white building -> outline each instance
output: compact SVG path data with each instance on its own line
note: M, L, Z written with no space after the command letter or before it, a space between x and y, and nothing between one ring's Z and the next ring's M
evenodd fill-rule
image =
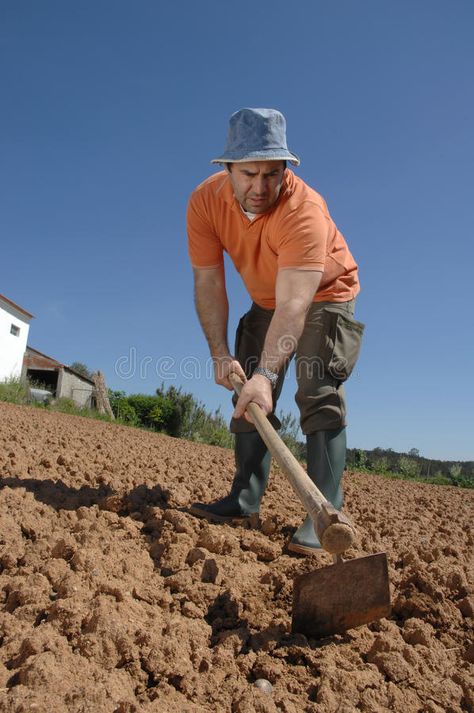
M10 378L20 378L22 371L23 360L26 348L29 330L29 323L34 316L4 296L0 294L0 382Z

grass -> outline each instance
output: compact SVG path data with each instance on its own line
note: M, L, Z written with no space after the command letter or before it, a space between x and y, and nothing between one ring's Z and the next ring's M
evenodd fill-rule
M28 386L18 379L10 378L0 382L0 401L18 404L24 404L28 403Z
M44 410L63 413L105 421L112 422L112 418L106 414L101 414L96 410L85 407L78 407L73 400L69 398L64 398L54 399L48 403L42 403L31 398L30 392L30 388L42 388L41 384L26 383L17 378L9 378L0 383L0 402L7 402L22 405L27 405Z
M412 475L386 470L380 470L350 464L347 468L355 471L373 475L378 475L390 479L401 480L424 483L428 484L467 488L468 489L474 489L474 481L464 477L450 478L448 476L438 475L426 477L419 475Z
M34 404L42 408L50 411L85 417L108 422L117 422L123 425L125 423L117 419L113 419L107 414L100 414L97 410L84 407L77 406L73 400L69 398L62 397L54 400L48 405Z

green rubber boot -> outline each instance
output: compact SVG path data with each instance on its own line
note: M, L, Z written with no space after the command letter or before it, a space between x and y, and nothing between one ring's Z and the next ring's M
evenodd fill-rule
M343 500L343 493L341 482L345 466L346 450L346 433L345 428L335 430L321 431L307 436L307 457L308 475L327 499L338 509L342 508ZM297 529L288 545L289 551L301 554L312 554L316 551L321 549L321 545L315 532L312 519L308 515L301 526Z
M252 525L257 525L259 520L258 515L261 501L267 485L271 460L271 456L257 431L235 434L235 455L236 469L230 493L225 497L210 504L194 503L189 508L190 513L214 522L239 522L247 521Z

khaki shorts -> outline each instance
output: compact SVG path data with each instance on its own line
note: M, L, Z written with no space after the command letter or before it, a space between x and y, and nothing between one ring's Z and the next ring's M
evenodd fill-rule
M295 397L300 413L300 422L303 433L307 435L317 431L338 429L346 425L346 407L343 383L350 376L359 355L364 325L353 318L355 299L345 303L321 302L313 303L309 309L302 334L294 354L298 389ZM236 332L235 355L249 379L258 364L263 347L267 330L273 315L273 310L267 310L253 303L250 310L241 318ZM269 419L277 430L281 425L274 413L284 380L286 370L281 374L274 392L274 409ZM230 427L234 433L256 430L244 418L232 419Z

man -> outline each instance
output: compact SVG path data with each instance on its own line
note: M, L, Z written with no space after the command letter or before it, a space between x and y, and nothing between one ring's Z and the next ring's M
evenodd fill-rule
M194 272L196 309L213 358L216 383L232 390L229 374L234 372L245 381L239 398L234 397L235 408L230 427L235 436L236 471L230 494L211 504L193 503L189 512L216 522L257 520L260 504L268 480L270 457L266 447L244 410L250 401L259 404L277 429L280 425L274 413L289 360L296 356L297 398L303 432L306 436L308 474L327 498L339 509L344 501L341 485L346 453L346 410L342 383L350 374L358 355L363 326L353 318L355 296L359 293L357 267L345 241L332 220L323 198L287 168L285 164L299 165L299 158L287 149L285 118L275 109L244 109L231 116L225 154L211 162L223 164L226 169L208 178L193 192L188 205L188 237L190 257ZM227 342L228 305L222 252L227 251L253 300L249 311L241 318L237 331L233 356ZM288 550L311 555L321 547L308 516L292 537Z

